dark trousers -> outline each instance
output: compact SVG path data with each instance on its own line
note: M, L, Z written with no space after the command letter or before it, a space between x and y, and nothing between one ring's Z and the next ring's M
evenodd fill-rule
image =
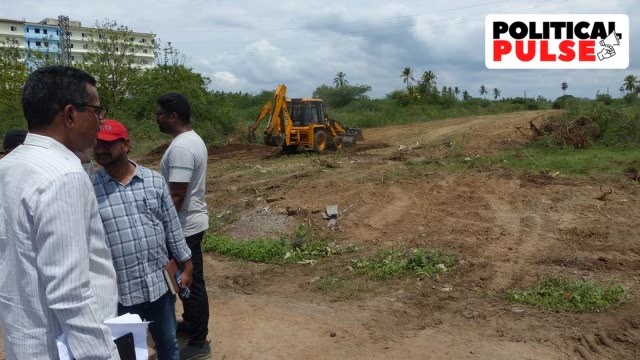
M150 321L149 326L149 330L155 343L155 347L159 360L179 360L179 349L176 334L175 303L175 295L168 292L153 302L145 302L130 306L125 306L119 303L118 306L118 314L121 315L128 313L137 314L145 321Z
M201 344L207 341L209 316L209 306L203 271L203 260L201 244L204 236L204 231L199 233L186 237L187 244L191 251L192 255L193 273L192 278L191 293L189 299L181 299L183 304L184 311L183 316L184 321L188 323L189 335L190 337L189 344Z

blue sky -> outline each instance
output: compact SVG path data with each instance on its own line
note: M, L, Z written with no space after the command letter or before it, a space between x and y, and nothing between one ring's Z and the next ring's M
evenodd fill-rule
M351 84L366 84L372 87L371 97L384 97L387 93L404 87L400 74L405 67L411 67L417 79L426 69L436 73L438 86L456 86L476 97L481 86L500 89L503 97L521 96L555 98L562 95L561 82L568 82L567 94L593 98L598 91L617 97L624 78L628 73L640 77L640 27L634 20L640 18L640 3L636 1L550 0L507 1L465 0L434 3L416 0L352 0L348 2L328 0L237 1L219 0L212 2L201 0L114 0L82 6L75 0L43 1L24 0L0 5L0 17L38 22L44 18L65 15L88 26L108 18L135 31L155 33L161 42L169 42L185 56L187 66L211 78L213 90L256 92L273 89L280 83L286 83L291 97L309 96L318 85L332 83L336 73L342 71ZM627 14L630 19L630 34L622 40L630 41L631 51L629 68L622 70L489 70L484 65L484 20L486 15L497 13L529 14L536 13L559 14L570 13Z

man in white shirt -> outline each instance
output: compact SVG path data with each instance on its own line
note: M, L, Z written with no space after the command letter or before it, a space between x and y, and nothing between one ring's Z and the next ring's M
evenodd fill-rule
M169 190L178 214L185 237L192 254L193 274L190 298L182 299L184 311L183 317L190 337L188 346L180 350L180 358L184 360L205 359L211 357L210 343L207 339L209 315L208 297L203 274L203 262L201 244L205 232L209 225L208 209L205 200L205 188L208 156L206 145L200 137L191 127L191 110L189 102L182 94L168 93L157 98L156 118L160 131L172 135L174 139L164 154L160 164L160 172L169 186Z
M23 88L22 103L29 130L25 143L0 160L0 264L5 274L0 277L0 321L3 330L6 359L58 359L56 340L62 333L66 334L72 354L78 359L120 359L109 329L102 321L116 316L117 306L116 275L108 249L93 187L78 158L74 153L93 146L101 123L106 115L106 108L101 106L93 77L81 70L64 66L51 66L38 69L29 76Z

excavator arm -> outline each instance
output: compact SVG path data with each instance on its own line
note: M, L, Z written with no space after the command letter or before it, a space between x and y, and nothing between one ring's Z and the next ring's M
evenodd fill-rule
M287 135L290 131L292 124L286 105L286 93L287 89L285 85L281 84L277 88L275 92L273 101L267 102L263 107L260 113L253 124L248 127L248 135L249 141L256 142L255 131L265 117L269 116L268 125L264 132L265 136L264 139L266 145L273 145L280 146L286 143L288 146L288 137Z
M257 128L267 115L271 113L273 108L273 102L269 101L263 107L261 111L257 117L254 123L249 126L248 131L248 138L249 142L253 143L257 142L256 135L255 137L255 132Z

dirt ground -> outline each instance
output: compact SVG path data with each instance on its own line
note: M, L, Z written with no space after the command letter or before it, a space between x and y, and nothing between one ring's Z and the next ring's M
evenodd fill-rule
M213 254L205 254L205 270L211 305L210 336L216 359L640 359L640 305L638 301L640 273L639 201L638 185L622 177L608 180L520 173L487 167L451 171L451 163L467 161L523 145L526 140L516 127L528 134L528 121L541 113L536 111L477 117L458 118L412 125L365 129L365 141L340 153L280 155L278 149L255 145L237 144L209 148L208 203L214 231L241 240L292 234L298 224L306 224L319 233L331 234L340 246L356 245L360 249L349 257L365 257L377 251L403 244L408 247L439 248L457 255L462 260L454 270L440 275L370 283L364 291L320 291L320 279L347 271L348 259L339 255L313 264L269 265L243 262ZM512 304L503 299L504 290L533 284L546 275L593 279L605 284L611 278L623 283L626 298L620 306L598 313L581 314L550 311ZM339 215L336 229L329 229L321 211L328 205L338 205ZM138 161L153 168L158 166L160 150ZM595 199L602 194L601 188L613 190L605 202ZM437 166L421 167L419 163L431 163Z

